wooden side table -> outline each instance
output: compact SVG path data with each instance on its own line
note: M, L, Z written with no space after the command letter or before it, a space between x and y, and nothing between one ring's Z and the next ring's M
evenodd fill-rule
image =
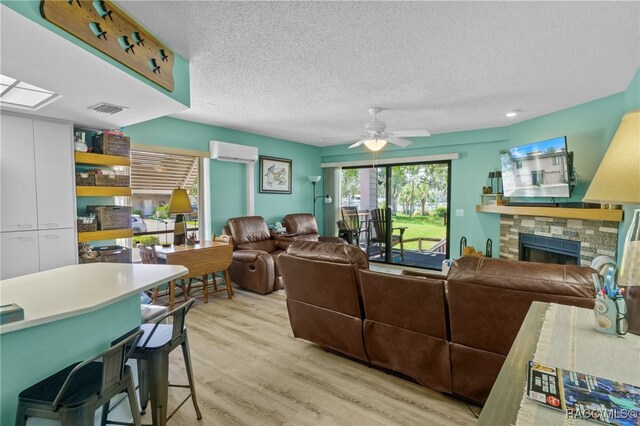
M227 297L231 299L234 295L229 274L228 269L232 262L232 255L233 249L232 244L215 241L206 241L199 244L193 245L182 245L167 247L156 246L156 251L159 258L165 259L167 264L180 265L184 266L189 270L188 274L180 278L185 278L204 277L203 282L205 299L205 303L208 303L208 282L206 278L208 273L223 272L226 284ZM175 294L175 280L172 280L169 284L170 301L169 310L173 310Z

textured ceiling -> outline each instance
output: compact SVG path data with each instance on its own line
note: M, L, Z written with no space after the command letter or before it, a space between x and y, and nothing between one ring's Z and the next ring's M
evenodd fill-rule
M191 109L173 114L174 117L322 146L321 138L355 135L370 118L366 108L376 106L388 108L378 116L391 130L424 129L437 133L499 126L535 117L625 90L640 64L640 2L271 2L117 1L124 10L191 63ZM520 114L512 120L505 117L506 111L519 110Z

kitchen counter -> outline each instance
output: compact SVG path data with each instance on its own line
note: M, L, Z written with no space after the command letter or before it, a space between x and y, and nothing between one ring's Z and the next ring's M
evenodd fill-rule
M42 272L0 281L0 301L2 305L15 303L24 309L24 320L0 325L0 334L6 333L94 311L111 304L186 274L188 270L182 266L170 265L154 265L103 263L91 263L93 264L72 265Z
M141 319L139 292L187 274L187 268L177 265L154 265L94 263L90 264L74 265L0 281L0 304L16 303L24 309L24 320L0 325L0 405L2 409L0 424L13 424L19 392L71 363L84 360L107 348L114 339L140 325Z

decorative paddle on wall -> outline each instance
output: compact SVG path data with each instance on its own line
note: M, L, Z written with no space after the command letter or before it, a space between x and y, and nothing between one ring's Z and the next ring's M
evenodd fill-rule
M174 56L171 50L149 33L110 1L72 0L63 1L57 0L41 0L41 14L48 21L83 41L169 91L173 91L174 86L173 75Z

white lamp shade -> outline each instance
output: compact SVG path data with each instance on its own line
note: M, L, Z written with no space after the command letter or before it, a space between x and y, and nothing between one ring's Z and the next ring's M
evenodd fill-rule
M308 176L308 180L313 183L316 183L321 180L321 176Z
M624 115L611 143L583 199L586 202L596 202L616 204L640 204L640 110L634 110Z
M325 199L324 200L325 204L330 204L332 201L332 197L330 195L326 195Z
M364 145L369 149L372 151L378 151L384 147L387 143L388 142L384 139L369 139L364 141Z

